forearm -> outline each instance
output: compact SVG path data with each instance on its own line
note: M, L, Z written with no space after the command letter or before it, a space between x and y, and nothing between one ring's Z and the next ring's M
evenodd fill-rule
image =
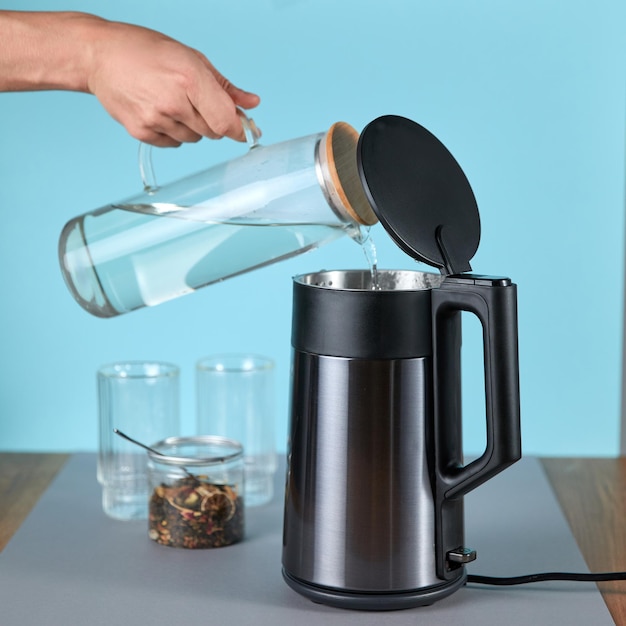
M91 40L106 22L94 16L75 12L34 12L0 11L0 91L28 91L54 89L88 92L88 78L92 52Z
M94 94L112 117L122 124L134 138L159 146L174 146L208 137L215 138L227 136L240 141L245 139L236 107L253 108L260 102L257 95L238 88L223 76L203 54L161 33L135 25L105 20L89 14L74 12L21 12L0 10L0 91L64 90L84 92Z

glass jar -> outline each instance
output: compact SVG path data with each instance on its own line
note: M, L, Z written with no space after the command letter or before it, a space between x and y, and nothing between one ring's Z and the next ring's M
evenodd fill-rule
M149 537L161 545L193 549L217 548L230 545L241 540L244 535L244 475L243 446L234 440L215 436L195 436L191 437L171 437L152 445L153 451L148 452L148 471L151 493L149 503Z

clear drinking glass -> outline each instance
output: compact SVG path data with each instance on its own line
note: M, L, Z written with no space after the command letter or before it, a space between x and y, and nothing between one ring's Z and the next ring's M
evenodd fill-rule
M197 419L197 432L201 434L220 435L243 443L246 481L246 504L252 506L264 504L272 500L274 475L277 468L275 437L275 407L274 362L270 357L248 354L219 354L206 357L198 361L196 369Z
M179 407L179 367L168 363L132 361L109 364L101 367L97 374L99 406L99 448L97 477L103 488L102 501L104 512L111 517L122 520L147 518L149 493L147 474L147 459L145 451L115 434L112 430L115 428L148 445L169 436L178 435L180 430Z
M165 546L195 549L224 547L240 541L244 535L244 482L243 449L240 443L223 437L207 436L190 437L171 437L155 444L152 451L148 452L148 467L151 491L149 503L149 537L154 541Z

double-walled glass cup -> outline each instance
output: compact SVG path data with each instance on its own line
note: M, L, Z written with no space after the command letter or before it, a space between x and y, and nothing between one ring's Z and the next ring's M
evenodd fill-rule
M116 435L113 429L118 429L137 440L148 444L179 433L179 369L176 365L160 362L129 361L109 364L101 367L97 373L99 412L99 448L97 472L98 479L103 488L102 500L104 512L111 517L123 520L147 518L148 485L146 462L146 454L139 447Z
M223 437L209 436L171 437L155 444L152 451L148 452L148 467L151 492L149 503L149 537L154 541L165 546L194 549L200 549L224 547L242 540L244 535L244 481L243 448L240 443Z
M275 440L275 406L274 361L269 357L251 354L228 353L208 356L199 360L196 366L197 432L202 435L208 434L223 436L239 441L243 444L246 478L246 504L250 506L263 505L273 498L274 478L277 467L277 460Z

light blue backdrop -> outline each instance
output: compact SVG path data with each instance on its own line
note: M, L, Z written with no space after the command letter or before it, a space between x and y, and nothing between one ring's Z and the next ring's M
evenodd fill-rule
M518 283L524 452L546 454L615 454L618 450L623 256L626 5L620 0L437 1L393 0L179 0L65 0L4 1L4 8L40 10L78 9L155 28L202 50L232 82L260 93L264 101L254 115L267 144L320 131L341 118L360 129L373 118L386 113L405 115L425 125L449 147L468 175L478 200L483 226L482 244L472 265L477 272L510 275ZM95 371L100 364L121 359L163 359L181 365L185 431L193 430L193 369L196 358L212 352L249 350L273 356L277 360L278 446L285 447L290 349L291 276L300 272L365 265L360 248L346 239L314 252L160 306L110 320L93 319L73 302L58 270L56 243L68 218L140 191L136 144L91 96L65 93L0 94L0 280L2 309L0 331L0 449L14 450L93 450L96 444ZM173 179L242 153L243 147L227 141L202 143L156 154L156 167L160 180ZM477 409L481 392L468 392L467 450L480 450L484 428ZM374 232L382 267L413 267L379 227ZM480 383L474 367L465 372L468 388ZM477 362L475 340L469 337L468 359Z

